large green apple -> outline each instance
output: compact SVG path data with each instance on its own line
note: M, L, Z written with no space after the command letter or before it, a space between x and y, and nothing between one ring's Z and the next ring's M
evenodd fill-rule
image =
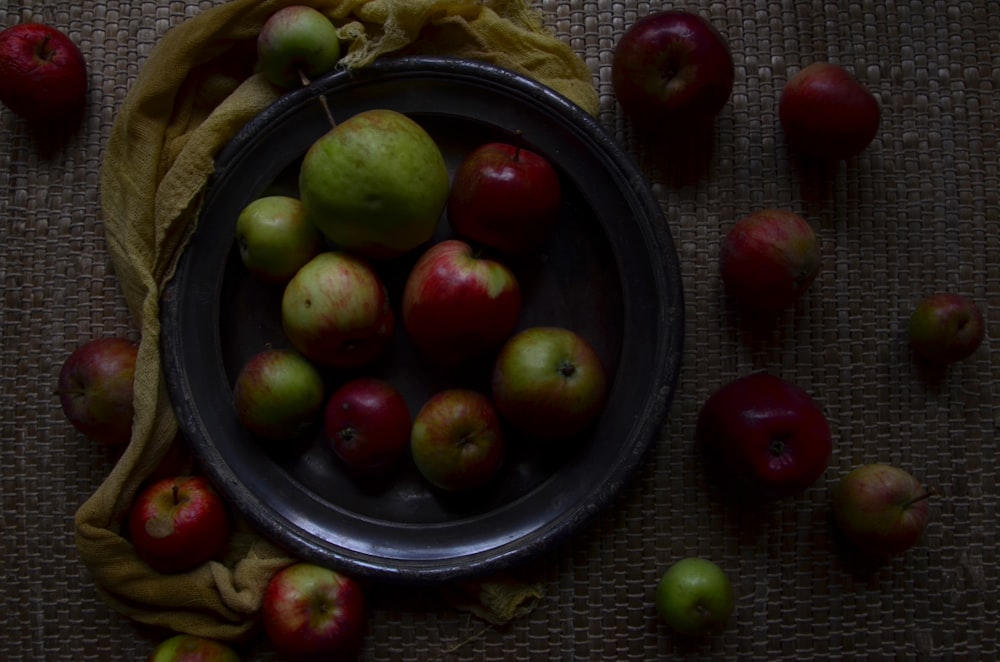
M389 258L401 255L429 240L433 234L444 209L450 189L449 173L440 149L430 135L418 123L401 113L386 109L374 109L359 113L338 124L311 145L304 158L299 175L300 196L310 219L327 237L340 247L376 259Z

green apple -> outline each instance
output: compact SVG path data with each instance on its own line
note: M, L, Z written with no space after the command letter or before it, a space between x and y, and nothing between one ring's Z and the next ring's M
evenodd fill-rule
M249 272L258 279L268 282L288 282L300 268L323 250L324 242L321 233L308 221L301 201L296 198L280 195L261 197L249 203L241 212L237 219L236 238L242 261Z
M149 656L148 662L240 662L240 657L231 647L218 641L190 634L178 634L168 638L159 644Z
M299 174L299 192L310 220L337 246L374 259L392 258L408 252L432 238L449 196L450 178L443 155L434 140L418 123L401 113L386 109L372 109L357 114L338 124L312 144L305 155Z
M245 428L263 438L276 441L284 441L294 439L319 419L324 402L324 383L321 375L314 365L298 353L288 349L269 349L254 355L242 368L235 381L233 399L238 419Z
M293 88L308 80L332 70L340 58L341 49L336 27L324 14L309 6L294 5L279 10L270 16L261 29L257 41L258 65L262 74L271 82L281 88Z
M603 409L607 395L607 376L601 360L591 345L577 333L567 328L538 326L523 330L508 339L500 349L492 373L492 394L500 413L515 429L533 439L543 441L565 440L582 432L594 421Z
M672 628L682 634L695 636L702 635L723 627L734 609L735 601L731 582L723 570L714 563L706 559L695 557L688 557L676 562L663 575L656 588L655 603L660 617Z

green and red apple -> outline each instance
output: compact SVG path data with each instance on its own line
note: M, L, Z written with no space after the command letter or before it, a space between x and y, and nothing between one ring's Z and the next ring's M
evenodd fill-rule
M310 221L339 248L373 259L387 259L403 255L431 239L445 208L450 188L450 176L442 153L434 140L421 125L405 114L393 110L376 108L358 113L339 123L310 146L301 165L299 177L299 192Z
M305 210L300 200L289 196L269 195L251 201L239 214L236 225L236 239L242 261L247 270L256 278L264 282L285 283L293 277L298 270L324 249L323 235L306 219Z
M324 382L319 370L308 360L295 351L286 349L268 349L260 352L251 357L240 370L234 383L233 400L238 420L243 427L258 436L273 441L288 441L300 436L317 421L324 403Z
M120 446L130 441L134 414L134 375L139 345L125 338L108 337L89 341L77 347L65 360L59 372L57 392L62 410L74 428L91 439L110 446Z
M909 337L912 348L918 356L932 364L943 365L958 362L972 355L985 338L985 322L982 312L973 300L960 294L949 292L939 292L922 298L911 314L909 322Z
M321 365L342 368L355 368L375 360L386 350L395 327L395 317L385 285L370 263L361 257L341 251L326 251L318 255L300 269L284 288L281 306L282 325L288 340L306 358Z
M412 458L420 474L436 487L448 491L465 491L482 487L494 477L501 467L506 455L506 443L498 414L492 401L483 394L464 388L453 388L436 393L421 407L413 421L410 445Z
M182 633L170 637L163 641L152 651L147 662L240 662L240 657L232 647L219 641L200 636Z
M287 89L294 88L334 69L341 55L341 47L336 27L328 17L313 7L302 5L291 5L278 10L267 19L259 32L257 42L258 63L261 73L274 85Z
M542 441L562 441L580 434L593 424L602 411L606 401L609 381L604 365L592 345L579 334L567 327L539 326L522 330L506 341L499 351L492 373L492 394L497 407L503 417L513 428L530 438Z

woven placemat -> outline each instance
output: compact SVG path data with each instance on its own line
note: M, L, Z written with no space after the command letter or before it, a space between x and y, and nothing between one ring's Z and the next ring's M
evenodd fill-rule
M1000 306L1000 223L998 217L1000 114L1000 9L991 0L667 2L541 0L548 24L587 61L602 99L600 119L635 157L655 187L680 256L687 302L686 346L678 391L658 444L638 476L594 523L561 548L523 569L546 584L546 595L535 611L505 627L494 627L418 592L373 586L365 660L645 660L680 654L699 659L934 658L998 659L997 416L1000 357L989 337L975 355L934 381L919 373L909 355L904 323L916 300L933 290L956 290L977 299L989 318ZM0 108L0 266L4 300L0 315L0 526L0 660L143 660L163 634L138 628L100 602L73 546L72 513L106 476L114 457L71 430L53 394L60 364L73 348L94 336L135 334L108 260L99 209L98 170L111 122L144 59L160 35L213 2L89 1L8 2L0 10L2 25L38 19L67 30L88 58L92 90L83 125L38 136ZM829 414L836 445L830 469L817 487L754 518L732 509L704 475L691 446L696 410L712 390L731 378L762 367L795 381L812 393ZM736 86L705 155L683 163L637 134L614 103L610 82L611 50L627 26L654 9L681 6L709 17L729 39L736 62ZM727 225L752 209L770 205L795 208L815 223L821 240L824 268L800 306L769 328L748 328L725 306L717 270L718 244ZM874 144L856 159L823 172L804 171L789 158L777 124L776 101L785 79L815 59L846 64L881 99L884 120ZM875 459L902 465L939 490L924 542L900 558L873 570L857 563L841 548L829 520L826 489L849 467ZM679 641L658 622L651 602L654 583L673 559L692 554L712 558L731 574L738 597L734 620L722 635L693 643ZM266 642L244 651L246 660L273 660Z

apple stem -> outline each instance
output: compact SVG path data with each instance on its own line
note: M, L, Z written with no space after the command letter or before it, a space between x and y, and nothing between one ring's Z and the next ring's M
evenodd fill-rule
M903 505L903 509L908 508L915 504L919 502L927 499L937 494L937 490L932 487L926 490L923 494L913 498L904 504Z
M331 126L332 127L336 127L336 122L331 111L325 95L319 94L318 99ZM311 81L308 77L302 70L297 70L303 87L307 87L311 85Z
M175 505L179 503L179 497L178 499L179 491L179 487L176 483L172 487L172 494L173 502Z
M521 152L523 145L524 140L523 137L523 132L520 128L515 131L515 143L514 141L515 151L513 157L514 162L519 161Z

